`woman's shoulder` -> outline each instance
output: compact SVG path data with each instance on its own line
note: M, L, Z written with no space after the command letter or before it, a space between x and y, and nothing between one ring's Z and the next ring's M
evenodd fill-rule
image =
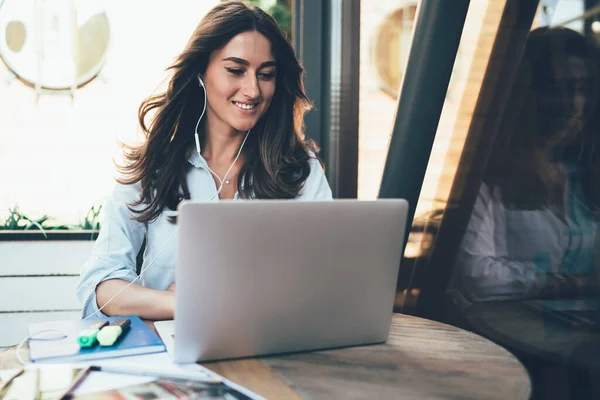
M132 182L125 176L120 175L115 178L115 181L111 195L112 200L116 200L120 202L132 203L140 199L142 192L142 186L140 181Z
M318 168L322 170L324 169L323 164L321 160L315 152L311 150L307 150L308 158L308 162L311 168L311 170L314 168Z
M332 193L326 177L324 168L320 160L313 151L308 150L309 157L308 161L310 168L310 173L298 197L299 199L312 200L327 200L332 199Z

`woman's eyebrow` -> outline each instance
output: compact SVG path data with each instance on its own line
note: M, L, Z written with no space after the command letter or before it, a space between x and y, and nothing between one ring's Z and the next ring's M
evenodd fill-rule
M236 57L228 57L223 59L223 61L231 61L242 65L249 66L250 64L247 60ZM265 61L267 62L263 62L260 66L259 69L272 66L276 66L276 62L274 61Z
M223 61L230 61L247 66L249 65L249 62L246 60L236 57L226 57L228 58L224 58Z
M276 66L276 62L274 61L266 61L268 62L264 62L260 65L259 69L274 66L272 67Z

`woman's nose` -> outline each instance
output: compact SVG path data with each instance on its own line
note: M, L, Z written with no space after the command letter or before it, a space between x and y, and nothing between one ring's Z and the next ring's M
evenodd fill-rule
M248 74L243 81L242 88L242 94L251 99L255 99L259 97L260 93L258 82L255 76Z

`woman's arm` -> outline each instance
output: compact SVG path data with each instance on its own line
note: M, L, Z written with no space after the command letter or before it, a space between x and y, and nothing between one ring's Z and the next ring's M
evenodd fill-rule
M600 288L598 276L594 268L588 273L564 273L561 256L552 257L547 254L560 245L559 231L548 230L550 225L540 223L551 215L549 210L531 211L538 216L539 232L535 233L530 225L536 223L535 218L519 226L513 217L511 226L507 226L505 210L499 200L495 198L488 187L484 185L480 191L472 212L469 224L459 251L456 266L459 270L461 292L470 302L564 296L584 296L598 293ZM517 259L514 254L510 254L506 246L506 239L514 232L518 232L524 229L538 235L531 243L526 240L521 243L521 258ZM540 246L539 239L548 241ZM582 263L587 262L581 258Z
M499 300L516 299L539 296L546 286L546 276L538 267L536 260L514 260L506 251L505 244L506 235L510 233L506 226L504 210L499 200L494 198L491 191L485 184L481 189L477 198L460 248L455 266L458 270L459 282L459 289L466 299L472 302ZM522 244L527 247L527 242Z
M137 315L143 318L153 319L161 317L172 318L174 301L172 293L146 288L140 285L136 271L136 259L145 237L145 225L132 219L133 214L126 206L139 198L139 185L125 185L117 184L112 194L105 203L103 211L104 215L99 236L95 243L92 255L82 268L77 289L77 294L83 306L83 317L113 315ZM130 282L135 282L107 305L108 301ZM103 305L107 306L100 310Z
M119 279L110 279L102 282L97 286L96 291L97 304L101 307L107 305L101 310L108 315L136 315L143 319L158 320L173 319L174 315L175 301L174 290L169 290L165 291L147 288L137 284L132 284L122 292L118 296L115 300L107 304L110 299L126 287L130 282Z

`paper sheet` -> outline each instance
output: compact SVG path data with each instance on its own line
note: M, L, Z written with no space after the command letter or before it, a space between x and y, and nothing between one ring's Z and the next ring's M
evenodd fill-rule
M92 371L72 393L76 395L83 395L103 391L122 388L129 386L146 383L156 380L156 378L151 377L128 375L111 373L99 371Z
M183 375L190 376L194 376L194 379L203 380L215 380L215 375L203 367L195 363L177 364L173 362L167 352L162 352L135 356L112 358L83 362L74 364L80 366L93 365L120 368L124 368L148 371L154 371L161 373L177 374L179 372Z
M6 380L11 378L18 370L19 369L12 369L8 370L0 370L0 382L6 381Z

